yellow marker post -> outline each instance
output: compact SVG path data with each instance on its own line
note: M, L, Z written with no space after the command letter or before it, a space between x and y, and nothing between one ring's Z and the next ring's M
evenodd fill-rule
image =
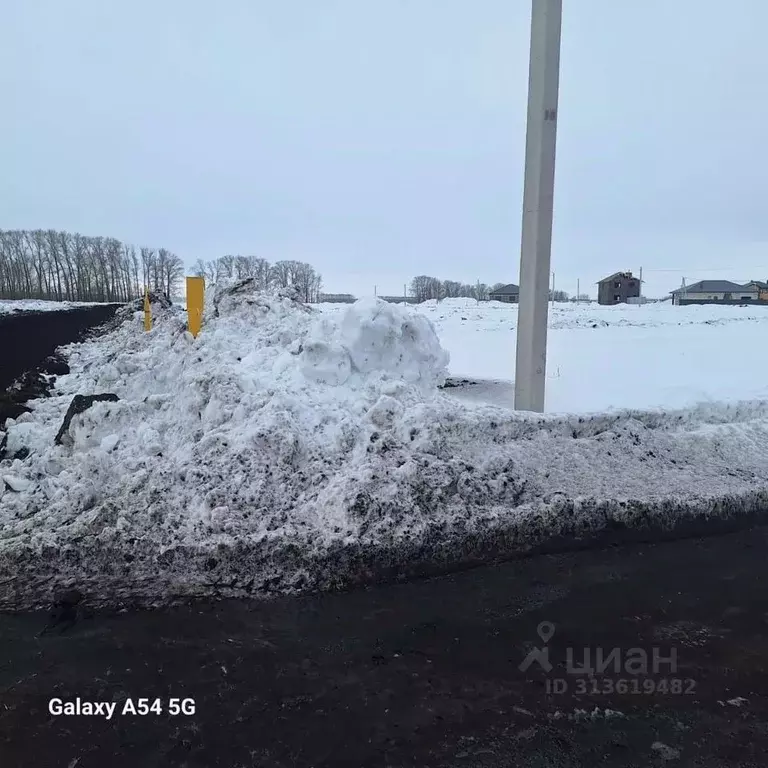
M145 287L144 304L144 327L145 331L150 331L152 327L151 308L149 298L149 294L148 289L149 288Z
M201 329L204 297L204 277L186 277L186 297L188 321L188 327L193 336L197 337Z

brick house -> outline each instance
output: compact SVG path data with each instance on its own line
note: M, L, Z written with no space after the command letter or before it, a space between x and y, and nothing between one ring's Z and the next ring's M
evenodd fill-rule
M605 305L613 305L623 303L627 303L627 299L632 298L640 297L640 280L634 277L631 272L617 272L605 278L597 283L598 287L598 304Z

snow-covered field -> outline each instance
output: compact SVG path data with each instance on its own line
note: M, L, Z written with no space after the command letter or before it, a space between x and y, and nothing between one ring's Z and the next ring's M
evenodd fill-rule
M17 312L28 311L40 312L45 311L59 311L84 306L92 306L98 302L80 302L58 301L34 300L12 300L0 299L0 315Z
M593 536L609 528L670 527L688 520L768 511L768 401L753 399L763 394L760 336L768 327L762 308L556 307L552 317L549 408L571 414L527 415L437 388L447 374L509 380L514 356L515 307L458 300L413 309L366 299L354 305L306 307L286 297L269 297L242 290L208 297L203 331L196 340L184 331L185 312L156 308L154 330L144 333L140 313L122 309L122 324L104 337L66 349L73 373L59 378L52 397L30 403L34 410L7 424L7 455L26 447L27 458L0 461L0 606L17 607L47 599L54 586L70 583L103 599L163 600L170 595L232 594L326 588L476 560L480 556L525 552L556 537ZM53 441L73 394L118 394L119 402L101 402L75 418L62 446ZM633 408L588 414L597 409Z
M580 413L626 408L681 408L704 402L732 402L745 399L768 398L768 356L761 353L768 333L768 306L673 306L669 302L606 307L595 304L555 304L549 314L546 411L550 413ZM482 388L484 399L511 406L516 344L517 306L498 302L478 303L470 299L451 299L414 306L414 310L432 320L444 348L451 354L450 376L511 382ZM325 312L344 312L345 305L320 305ZM472 391L456 395L473 397Z

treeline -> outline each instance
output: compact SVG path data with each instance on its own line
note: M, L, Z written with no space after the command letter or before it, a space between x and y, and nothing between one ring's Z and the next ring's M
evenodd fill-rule
M410 286L410 294L417 302L421 302L432 299L441 300L446 298L467 297L482 301L488 300L490 295L498 291L508 284L499 282L489 286L484 283L469 284L446 280L424 275L420 275L412 279ZM589 301L588 294L583 293L576 297L571 297L566 291L550 289L548 295L550 301L562 302L571 301Z
M482 301L487 300L490 292L497 287L502 287L504 283L499 283L491 287L479 282L473 285L450 280L446 280L424 275L420 275L412 279L410 286L410 294L417 302L421 302L432 299L440 300L445 298L468 297Z
M292 260L284 260L271 264L265 259L253 256L229 255L209 261L198 260L192 269L195 275L205 277L207 283L215 283L221 279L237 279L254 278L256 289L266 291L292 286L297 290L300 300L306 303L314 303L320 301L322 282L321 275L316 272L312 266L306 263Z
M0 299L31 299L81 301L125 302L142 294L144 286L172 295L184 272L182 259L167 250L144 247L138 248L121 242L115 238L93 237L52 230L0 230Z

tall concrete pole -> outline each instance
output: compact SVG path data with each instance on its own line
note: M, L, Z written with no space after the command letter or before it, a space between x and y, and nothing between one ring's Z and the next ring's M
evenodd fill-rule
M544 412L546 370L546 346L548 307L547 297L550 271L557 119L562 0L532 0L532 13L525 169L520 271L520 287L515 378L515 409Z

